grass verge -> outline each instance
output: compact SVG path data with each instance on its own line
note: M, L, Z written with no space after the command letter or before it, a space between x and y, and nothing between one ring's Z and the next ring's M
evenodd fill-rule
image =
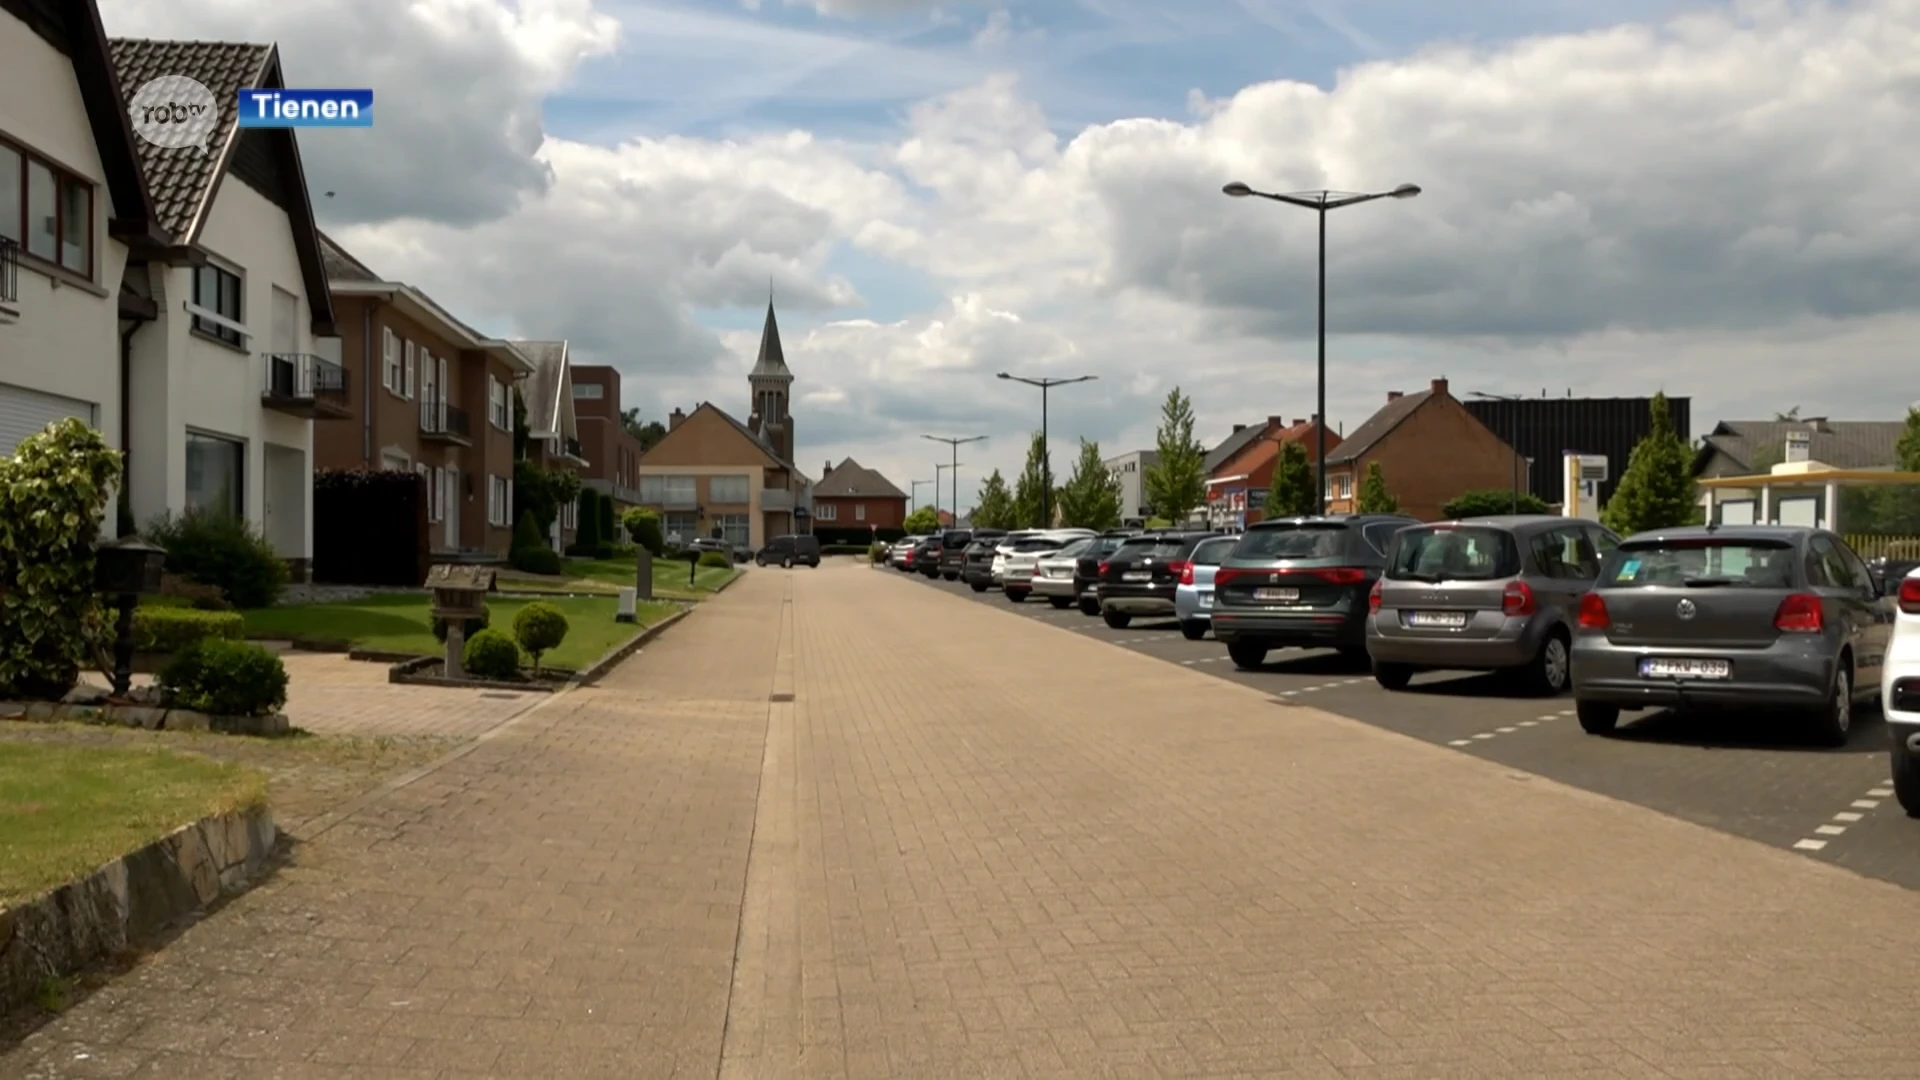
M441 654L443 647L431 634L430 600L422 594L383 594L349 601L279 606L242 612L248 638L322 642L347 642L357 648L425 656ZM515 614L529 602L547 602L557 607L568 617L569 631L562 645L541 657L543 666L581 670L646 627L662 620L677 607L670 603L640 604L637 623L615 622L616 602L611 596L597 595L533 600L490 596L491 626L510 634Z
M265 774L239 763L216 761L155 746L114 748L0 741L0 909L89 873L113 859L133 851L203 817L249 808L264 802L267 789Z
M513 591L538 592L590 592L614 595L619 589L634 584L635 562L634 558L616 557L606 560L574 558L564 560L562 573L557 576L532 575L503 568L497 575L499 587ZM654 595L658 599L696 601L710 596L740 572L739 568L702 567L697 569L693 582L689 585L687 561L675 559L655 559L652 566Z

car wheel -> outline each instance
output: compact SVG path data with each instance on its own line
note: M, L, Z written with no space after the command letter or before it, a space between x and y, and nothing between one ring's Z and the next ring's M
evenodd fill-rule
M1227 648L1229 657L1236 667L1243 670L1256 670L1262 667L1270 650L1265 645L1244 641L1236 641L1228 644Z
M951 582L959 579L959 574L955 573L944 573L940 576L945 580Z
M1066 609L1070 607L1073 602L1072 598L1068 597L1053 596L1048 598L1051 604L1055 609Z
M1097 601L1083 598L1078 603L1079 610L1085 615L1090 616L1097 616L1101 614L1101 610Z
M1845 745L1851 729L1853 707L1850 663L1843 659L1838 666L1827 701L1813 718L1813 733L1819 744L1836 747Z
M1621 710L1616 704L1585 700L1576 702L1576 717L1584 732L1594 735L1608 735L1616 730Z
M1185 638L1189 640L1201 640L1206 636L1209 627L1207 622L1199 620L1188 620L1181 623L1181 630Z
M1372 673L1377 684L1384 689L1391 691L1401 691L1409 685L1414 672L1411 665L1376 661L1372 663Z
M1542 696L1552 696L1564 693L1570 684L1570 641L1563 631L1556 629L1549 633L1539 652L1525 670L1525 680L1529 689Z
M984 593L988 588L987 584L979 582L973 582L968 585L975 593Z
M1899 803L1910 817L1920 818L1920 752L1908 748L1905 744L1905 735L1896 729L1896 741L1892 751L1891 765L1894 790Z
M1130 625L1132 617L1127 613L1116 611L1104 611L1102 615L1106 625L1114 629L1125 629Z
M1003 589L1003 592L1008 601L1015 603L1023 603L1027 598L1027 593L1024 591Z
M791 569L793 566L793 561L790 557L781 559L781 567L784 569Z

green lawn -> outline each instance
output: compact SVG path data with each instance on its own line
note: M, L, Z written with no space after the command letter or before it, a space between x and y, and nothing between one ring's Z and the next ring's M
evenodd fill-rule
M513 591L570 592L596 591L611 594L634 583L636 559L617 557L605 560L570 558L564 560L562 573L556 577L533 575L502 569L498 575L499 586ZM737 568L702 567L697 569L693 585L689 587L688 562L680 559L655 559L652 566L654 596L661 599L697 600L709 596L741 571Z
M439 655L444 649L431 633L429 599L423 594L385 594L344 602L279 606L242 612L248 637L258 639L331 642L346 642L358 648L421 655ZM567 617L571 628L562 645L542 657L542 665L581 671L643 628L663 619L677 607L670 603L640 604L637 624L615 622L616 602L612 596L560 597L541 601L490 596L491 626L510 634L514 615L528 602L547 602L559 608Z
M252 807L265 800L265 775L246 767L168 751L0 742L0 910L91 872L115 857L124 855L202 817Z

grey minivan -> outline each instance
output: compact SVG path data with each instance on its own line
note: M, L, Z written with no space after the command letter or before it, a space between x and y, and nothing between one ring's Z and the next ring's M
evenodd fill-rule
M1405 529L1397 533L1385 572L1368 600L1367 645L1377 683L1389 690L1405 689L1415 671L1434 669L1501 670L1518 674L1531 692L1558 695L1569 686L1571 644L1581 596L1590 589L1600 572L1602 558L1619 544L1616 535L1591 521L1557 516L1517 515L1444 522Z
M1622 709L1728 707L1758 709L1791 708L1805 713L1818 740L1840 746L1850 732L1855 702L1876 695L1894 620L1894 608L1865 564L1836 534L1803 526L1690 526L1631 536L1607 560L1595 589L1582 599L1573 654L1574 691L1580 725L1592 734L1614 731Z

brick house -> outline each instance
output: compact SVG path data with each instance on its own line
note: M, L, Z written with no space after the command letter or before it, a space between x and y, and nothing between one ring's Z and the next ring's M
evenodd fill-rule
M627 430L622 419L621 376L612 366L574 365L572 369L572 392L580 444L588 464L578 471L583 484L613 498L618 512L639 504L638 467L643 451L639 440Z
M1280 416L1269 416L1262 425L1237 425L1228 442L1208 457L1213 463L1207 482L1207 510L1211 528L1243 528L1263 519L1265 501L1282 446L1292 441L1303 445L1311 462L1318 452L1318 420L1295 419L1288 423ZM1342 441L1338 434L1330 430L1325 434L1329 458Z
M338 362L346 372L343 422L314 425L313 447L316 468L370 468L419 472L427 482L431 547L437 553L504 558L510 544L513 459L511 387L534 370L530 360L511 344L480 335L413 286L383 278L323 233L321 247L340 331Z
M539 468L579 473L589 465L581 445L572 386L572 368L568 343L564 340L510 342L532 364L533 370L521 378L518 386L525 409L525 421L528 433L524 452L526 459ZM576 540L578 504L570 500L560 507L547 539L555 551L564 551Z
M681 536L683 543L718 531L735 549L758 550L773 536L795 533L804 516L796 514L808 480L749 427L709 403L701 403L689 415L676 408L669 417L667 434L639 461L638 503L661 512L665 534Z
M813 518L816 528L843 529L875 528L880 529L900 529L906 517L908 496L877 471L864 467L849 456L837 466L828 461L824 466L822 476L813 486Z
M1401 511L1425 521L1442 520L1442 505L1466 491L1510 488L1518 472L1514 450L1450 394L1446 378L1433 379L1428 390L1408 394L1388 392L1386 404L1328 454L1326 504L1329 513L1351 513L1370 463L1379 461L1389 491L1399 500Z

